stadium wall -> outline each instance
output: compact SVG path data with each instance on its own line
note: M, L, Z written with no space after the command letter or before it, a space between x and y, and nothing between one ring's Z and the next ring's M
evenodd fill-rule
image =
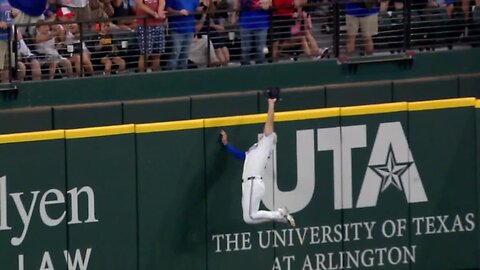
M412 60L375 62L358 64L339 65L335 59L330 60L283 63L272 65L256 65L244 67L234 67L218 69L203 69L187 71L173 71L150 74L135 74L120 76L84 78L78 79L41 81L19 83L17 92L0 92L0 109L17 108L103 102L135 100L223 93L240 92L262 89L266 87L276 86L285 88L294 87L314 86L383 80L389 81L403 79L448 75L468 74L480 72L480 49L473 49L417 54Z
M480 103L473 98L435 100L283 112L277 113L275 126L279 141L265 175L266 193L262 207L271 209L287 205L296 219L298 227L291 229L282 224L247 225L242 221L241 196L242 163L229 156L219 143L218 129L225 128L232 144L247 150L262 129L266 114L258 114L157 123L120 125L82 129L69 129L4 135L0 138L0 269L176 269L257 269L479 269L479 259L479 153Z
M192 119L261 113L266 112L266 108L262 91L258 90L226 93L196 95L180 97L102 102L68 105L45 106L11 109L0 109L0 134L57 129L65 129L127 124L184 120ZM285 88L281 91L283 99L277 106L278 111L300 110L333 107L383 103L401 101L415 101L464 97L480 97L480 73L465 75L450 75L410 79L377 81L323 85L307 87Z

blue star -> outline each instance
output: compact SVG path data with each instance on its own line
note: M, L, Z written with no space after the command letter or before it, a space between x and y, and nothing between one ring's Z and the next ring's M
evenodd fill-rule
M368 167L373 170L377 175L381 177L382 181L381 188L381 192L385 191L391 184L401 191L403 191L403 186L401 181L401 177L414 162L397 162L391 144L390 144L385 164L381 165L372 165Z

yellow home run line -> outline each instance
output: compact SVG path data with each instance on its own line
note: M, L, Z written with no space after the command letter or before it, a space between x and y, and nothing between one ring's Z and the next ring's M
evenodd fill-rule
M12 134L0 135L0 142L1 144L12 143L24 142L39 141L48 140L63 139L65 136L65 131L63 130L55 130L51 131L30 132L26 133L16 133Z
M456 108L463 107L476 107L476 98L458 98L457 99L453 99L437 100L431 101L409 102L408 105L408 110L411 111L432 110L435 109Z
M171 131L218 127L257 124L265 123L266 113L259 114L200 119L144 124L133 124L74 129L19 133L0 135L0 144L61 139L76 139L109 136L136 133L138 134ZM473 98L458 98L441 100L414 102L402 102L357 106L315 109L283 112L277 112L275 115L275 122L281 122L328 118L341 116L345 117L408 111L417 111L432 110L452 108L471 107L480 108L480 101Z
M190 120L178 121L166 122L146 124L135 124L135 133L145 133L158 132L167 131L184 130L189 129L204 128L204 119L199 119L197 120Z
M74 139L92 137L96 137L116 135L127 134L135 132L135 124L128 124L126 125L121 125L109 126L99 127L87 128L73 129L65 130L65 139Z

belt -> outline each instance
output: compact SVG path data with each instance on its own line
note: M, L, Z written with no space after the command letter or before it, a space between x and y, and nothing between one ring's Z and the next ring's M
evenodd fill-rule
M248 177L247 180L248 181L249 180L260 179L261 181L262 177L258 176L250 176L252 177Z

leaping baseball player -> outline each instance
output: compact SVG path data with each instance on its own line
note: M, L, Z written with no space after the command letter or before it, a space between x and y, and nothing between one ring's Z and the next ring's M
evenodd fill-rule
M286 207L282 207L275 211L271 211L259 210L261 201L265 191L265 186L262 179L268 160L272 154L274 145L276 144L277 138L276 133L274 133L274 109L275 103L278 97L278 89L277 91L268 93L268 107L267 118L262 137L246 152L241 151L228 144L228 138L227 133L222 129L220 133L221 137L221 141L228 153L239 159L244 160L244 165L242 177L243 181L242 186L242 199L243 219L248 224L256 224L274 221L275 222L287 223L290 227L295 227L295 220Z

